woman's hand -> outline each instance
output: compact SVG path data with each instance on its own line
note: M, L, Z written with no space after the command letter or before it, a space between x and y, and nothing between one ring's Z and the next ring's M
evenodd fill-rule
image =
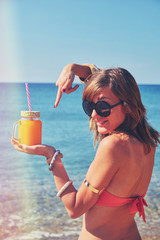
M49 164L53 156L56 151L56 149L54 147L46 145L37 145L29 146L22 144L18 144L12 137L11 139L11 143L16 150L22 152L33 155L38 155L45 156L47 159L46 160L48 164ZM62 156L63 158L63 155Z
M54 106L55 109L57 107L59 103L63 92L68 94L73 92L76 91L79 86L78 84L73 87L72 86L73 80L74 82L75 74L73 68L74 64L68 64L68 65L64 67L56 83L56 85L58 88L58 90L56 100Z

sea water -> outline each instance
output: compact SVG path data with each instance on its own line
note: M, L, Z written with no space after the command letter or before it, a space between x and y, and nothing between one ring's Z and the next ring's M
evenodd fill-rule
M61 201L56 196L57 191L55 185L52 174L49 170L44 157L28 155L18 152L11 146L10 139L12 132L12 125L19 117L19 112L23 110L28 110L25 88L25 84L21 83L1 83L0 86L0 182L0 239L4 240L35 240L39 239L43 240L58 239L77 239L81 228L82 218L73 220L69 218ZM63 162L69 176L74 182L74 186L78 189L82 182L89 166L94 158L95 152L93 145L93 137L89 130L88 117L83 113L81 96L82 98L83 85L81 85L77 91L69 95L63 94L62 98L59 105L56 109L53 108L57 91L55 84L42 84L29 83L32 111L40 111L43 124L42 131L42 144L53 145L56 149L60 149L64 156ZM159 175L160 165L160 147L157 148L154 170L151 183L146 198L149 208L145 208L147 223L143 223L142 219L136 218L142 236L156 235L160 237L160 231L159 227L160 221L160 179ZM147 115L149 123L160 132L160 85L139 85L143 103L147 110Z

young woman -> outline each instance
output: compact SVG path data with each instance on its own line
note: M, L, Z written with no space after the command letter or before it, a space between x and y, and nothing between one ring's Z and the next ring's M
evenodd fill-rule
M16 141L11 141L16 150L30 154L43 155L48 163L53 174L58 193L68 213L71 218L77 218L84 214L82 229L78 240L121 240L140 240L141 238L135 222L134 217L137 212L145 219L144 205L148 206L144 198L148 188L151 179L154 162L155 152L157 144L160 143L160 134L149 125L146 119L146 111L142 103L140 93L137 85L133 77L127 70L120 68L100 70L94 65L85 65L69 64L63 70L57 82L58 90L55 108L58 105L63 92L70 93L76 90L78 86L77 84L73 89L72 85L75 75L79 76L82 81L86 83L83 94L83 106L85 113L89 116L90 124L90 129L93 130L95 138L94 143L99 143L95 157L86 174L86 177L78 191L74 188L74 184L69 178L61 160L63 156L61 152L56 151L54 147L45 145L30 146L22 145L17 145Z

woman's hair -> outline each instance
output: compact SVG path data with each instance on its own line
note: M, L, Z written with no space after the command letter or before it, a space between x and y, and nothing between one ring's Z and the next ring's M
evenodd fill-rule
M148 152L151 146L156 147L160 141L160 136L159 132L152 128L147 121L146 110L143 104L142 104L140 92L136 82L132 75L126 70L122 68L113 68L111 69L107 69L98 71L91 75L90 76L86 85L83 92L83 100L86 99L91 101L97 93L105 87L109 87L114 94L118 97L120 101L123 101L123 106L126 110L126 116L124 122L113 132L125 133L131 135L135 137L140 141L148 146ZM94 120L90 116L90 128L94 133L94 144L103 138L108 134L103 135L98 133L96 124Z

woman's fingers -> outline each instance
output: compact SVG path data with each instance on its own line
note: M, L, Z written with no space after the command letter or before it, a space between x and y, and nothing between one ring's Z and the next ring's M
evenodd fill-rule
M37 155L41 155L37 153L40 152L36 150L38 149L37 146L39 145L29 146L22 144L18 144L15 140L11 138L11 142L14 148L18 151L23 152L28 154Z
M54 147L46 145L36 145L30 146L22 144L18 144L15 140L11 138L11 142L14 148L18 151L26 153L32 155L39 155L44 156L48 158L53 156L55 152L56 151Z
M57 96L55 102L54 107L55 109L58 105L62 96L62 92L60 86L58 89Z
M76 91L79 86L78 84L76 85L72 88L72 87L65 90L65 93L68 94L73 92Z
M65 66L60 75L56 83L56 85L58 88L57 94L54 106L55 109L58 105L62 96L62 93L66 93L68 94L74 92L78 87L78 85L76 85L76 86L72 88L73 80L74 82L75 75L72 69L70 64L66 66Z
M72 84L70 87L67 85L62 86L64 87L59 87L58 89L57 96L55 102L54 107L55 109L58 105L61 99L62 95L63 92L67 94L69 94L75 91L76 91L79 86L77 83L72 89Z
M22 152L24 152L22 145L18 145L18 144L12 137L11 139L11 143L16 150Z

